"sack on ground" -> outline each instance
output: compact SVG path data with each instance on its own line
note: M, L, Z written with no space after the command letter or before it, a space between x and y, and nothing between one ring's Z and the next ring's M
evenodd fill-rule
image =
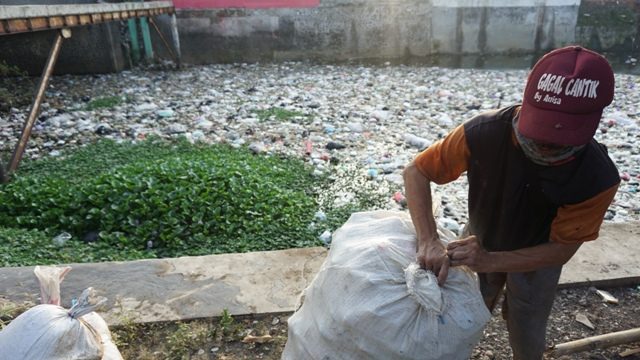
M440 287L434 274L420 268L416 262L416 239L415 230L408 214L388 211L355 213L335 234L328 256L315 278L301 296L301 305L289 320L288 338L282 358L286 360L373 359L468 359L490 317L482 299L474 272L462 267L451 268L446 283ZM454 234L444 228L438 228L442 241L453 240Z
M66 309L60 306L60 283L71 268L43 267L36 266L34 271L40 283L41 297L42 304L28 310L17 317L4 329L0 333L0 360L6 360L23 359L27 360L56 359L85 359L108 360L123 360L116 346L112 341L110 332L106 323L94 310L103 304L107 299L96 297L93 288L86 289L71 309Z

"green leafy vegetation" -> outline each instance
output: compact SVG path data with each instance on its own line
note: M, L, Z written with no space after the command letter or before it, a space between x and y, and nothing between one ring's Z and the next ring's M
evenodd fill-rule
M124 101L123 97L119 96L110 96L106 97L102 97L94 99L88 102L86 106L86 110L107 109L112 108L120 104Z
M154 257L154 254L135 249L123 248L113 248L108 244L99 242L86 244L78 241L69 241L63 244L59 245L52 241L52 237L41 230L0 227L0 266L50 265L64 263L95 262L118 260L131 260Z
M322 193L332 189L336 182L325 177L313 177L310 167L300 160L253 154L248 149L236 149L223 145L191 144L185 140L169 142L154 138L138 143L104 141L68 152L59 157L25 162L11 183L0 186L0 266L20 266L24 265L103 261L271 250L322 245L317 236L330 226L334 229L347 219L351 212L368 209L388 195L370 193L365 186L355 184L356 197L346 205L336 205L329 202L330 195ZM313 218L320 207L328 214L325 224ZM54 242L54 237L65 232L71 234L71 240Z
M177 325L177 329L167 337L167 351L169 359L189 359L193 350L205 345L210 337L211 332L208 326L195 322L190 323L180 322Z
M228 340L239 340L240 334L242 330L241 324L237 323L233 317L230 314L227 309L224 309L220 317L218 323L218 327L214 328L213 333L214 337L217 337Z
M114 343L118 348L122 348L133 347L137 343L137 339L142 326L141 323L136 323L134 315L128 314L122 314L121 312L120 324L112 328L111 332L112 334L112 339ZM121 307L122 312L123 307L119 304Z
M273 107L268 109L255 111L260 121L270 120L271 119L284 122L285 121L290 121L295 118L303 118L307 120L309 116L299 111L289 110L282 108L277 107Z

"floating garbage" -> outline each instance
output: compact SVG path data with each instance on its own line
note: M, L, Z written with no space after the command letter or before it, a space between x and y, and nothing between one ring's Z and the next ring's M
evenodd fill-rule
M165 109L157 111L157 114L162 117L167 118L167 117L171 117L174 115L174 111L170 109Z
M134 69L122 73L52 78L54 92L48 93L32 132L26 157L37 158L93 142L104 137L118 141L138 141L153 135L163 138L185 137L192 142L227 143L236 148L245 148L247 144L264 144L269 153L309 160L314 151L326 167L312 170L315 176L334 176L342 166L357 166L359 176L366 180L369 168L378 170L376 181L368 183L382 188L391 183L395 192L401 185L402 170L419 152L444 137L450 130L483 111L521 101L528 70L500 70L456 69L388 65L383 67L327 65L288 62L283 64L208 65L163 72ZM596 139L606 145L624 181L607 213L607 221L624 222L640 220L640 201L633 183L640 172L639 150L635 144L640 136L640 113L637 108L640 98L640 76L617 73L615 105L605 109ZM0 112L0 131L6 153L12 151L8 146L17 142L30 106L29 102ZM467 185L464 175L460 180L431 190L436 194L446 194L449 200L447 205L460 223L467 222ZM121 94L128 99L112 108L99 108L87 111L88 94ZM397 202L390 201L379 206L397 209ZM276 116L269 109L287 109ZM498 78L499 89L485 84L495 84Z
M315 213L314 218L319 221L325 221L327 218L326 214L322 211L320 210Z
M59 246L63 246L66 242L72 238L72 235L66 232L61 233L53 238L54 245L55 244Z
M332 236L332 232L328 230L325 230L319 237L319 238L325 245L329 245L331 242Z

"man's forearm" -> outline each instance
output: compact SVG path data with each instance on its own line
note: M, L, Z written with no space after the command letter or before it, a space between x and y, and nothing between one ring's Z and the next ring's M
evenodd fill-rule
M418 245L425 245L420 243L422 242L437 239L437 229L435 220L433 215L431 190L429 180L420 173L412 162L405 170L403 174L406 194L407 203L412 220L416 230L418 241Z
M565 244L550 242L536 246L512 251L494 252L488 252L487 257L477 269L471 266L472 269L479 272L525 272L547 267L563 265L575 254L581 244Z
M433 215L432 206L432 199L429 179L422 175L412 162L404 171L404 175L406 194L409 210L417 235L416 260L420 266L426 270L431 271L438 277L438 284L442 286L445 282L448 275L449 263L444 244L439 241L436 223Z

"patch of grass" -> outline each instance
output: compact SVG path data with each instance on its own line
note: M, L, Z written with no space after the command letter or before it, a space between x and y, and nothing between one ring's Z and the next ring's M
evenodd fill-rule
M210 337L210 332L208 326L195 322L189 323L179 322L174 332L170 334L166 340L168 359L189 359L192 352L197 349L204 346Z
M128 330L126 336L131 336L133 341L124 343L116 343L124 359L195 359L213 358L228 359L253 358L275 359L277 358L268 354L278 353L277 359L281 358L280 353L286 342L286 320L275 323L270 315L267 319L251 316L232 317L225 309L220 317L173 322L140 323ZM269 334L274 338L268 344L243 343L244 336L252 333L256 335ZM114 338L119 337L124 328L120 325L111 327L111 332ZM237 356L243 353L255 354L242 357Z
M265 121L271 119L284 122L285 121L290 121L294 118L298 117L302 117L308 120L308 116L301 112L300 111L290 110L278 107L272 107L272 108L261 110L257 110L256 113L260 121Z
M120 325L116 326L111 329L112 338L115 345L119 348L130 347L134 344L139 342L137 338L139 333L141 329L141 325L135 322L133 317L129 315L124 315L121 320Z
M33 304L28 303L22 304L16 304L9 301L4 300L0 299L0 332L13 320L21 314L29 309Z
M242 325L236 322L234 318L230 314L227 309L224 309L222 313L218 322L218 327L214 329L214 337L219 337L224 340L230 341L235 340L239 340L240 334L242 330Z
M107 109L112 108L124 102L123 97L119 96L109 96L105 97L102 97L90 100L86 106L86 110Z

